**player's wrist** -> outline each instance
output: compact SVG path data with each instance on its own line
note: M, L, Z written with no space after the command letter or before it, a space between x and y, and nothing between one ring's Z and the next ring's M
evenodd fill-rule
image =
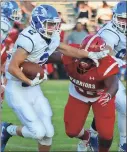
M27 79L26 83L31 86L32 84L32 80L28 79Z
M109 98L110 101L112 98L112 97L111 93L107 92L107 94Z

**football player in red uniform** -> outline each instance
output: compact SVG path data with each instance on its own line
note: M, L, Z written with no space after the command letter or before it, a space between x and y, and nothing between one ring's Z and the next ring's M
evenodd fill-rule
M3 101L4 95L4 89L6 84L6 80L4 74L5 76L5 65L8 54L7 51L8 51L12 52L9 50L11 50L18 36L18 32L17 30L13 28L13 29L10 30L8 36L4 41L5 42L1 44L1 52L0 50L1 57L1 90L0 95L1 93L0 99L0 103L4 102Z
M63 55L62 60L65 67L65 71L66 71L69 77L71 82L69 88L69 96L68 101L65 107L64 114L64 119L66 134L71 138L75 137L81 140L78 146L78 151L84 151L88 150L88 145L90 137L90 132L84 129L84 126L86 119L91 107L92 107L95 118L97 129L99 134L98 136L99 148L99 152L108 152L112 142L115 119L115 95L118 89L118 79L116 74L118 73L118 66L115 60L110 56L104 58L99 60L99 65L96 65L93 60L88 58L78 59L70 57ZM103 39L97 35L90 35L84 39L79 48L95 52L105 50L106 45ZM111 124L108 127L107 124ZM57 61L59 61L57 56ZM51 58L48 60L51 61Z

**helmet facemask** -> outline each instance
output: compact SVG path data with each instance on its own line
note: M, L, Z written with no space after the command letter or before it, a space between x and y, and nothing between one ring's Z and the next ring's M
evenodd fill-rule
M53 32L58 31L56 32L60 32L60 29L61 21L59 17L58 19L52 20L49 19L44 21L45 22L41 22L42 28L39 29L39 33L45 37L49 39L50 39L53 33Z
M22 17L22 13L20 9L14 9L11 16L10 17L11 20L16 21L21 21Z
M92 59L86 58L81 58L83 59L79 59L79 63L77 68L77 72L81 74L83 74L90 70L92 68L96 66L96 65Z
M127 18L125 13L124 17L120 15L114 14L113 17L113 23L122 34L123 32L126 36L127 32Z

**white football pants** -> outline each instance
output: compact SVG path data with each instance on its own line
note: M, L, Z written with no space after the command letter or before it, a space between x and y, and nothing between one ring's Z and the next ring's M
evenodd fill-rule
M118 112L118 125L119 131L121 136L126 136L126 89L120 80L119 81L119 89L116 95L116 108Z
M29 130L28 134L29 134L28 136L34 139L41 140L46 137L52 138L54 134L54 129L51 121L52 111L48 101L44 96L39 85L31 87L32 86L26 87L22 87L21 83L20 81L16 81L8 80L5 90L5 97L8 104L14 111L21 122L25 127L24 130Z

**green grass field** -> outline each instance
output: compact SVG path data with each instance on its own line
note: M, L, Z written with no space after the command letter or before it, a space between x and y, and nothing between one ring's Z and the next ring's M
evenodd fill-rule
M53 123L55 130L55 135L53 139L53 143L52 146L51 151L76 151L76 148L78 141L77 139L71 139L67 137L64 130L63 115L64 111L64 107L67 101L68 95L68 86L69 82L67 81L48 81L43 84L42 85L42 89L46 97L48 98L52 108L53 112ZM36 141L30 139L26 139L18 137L12 137L9 141L6 148L6 151L12 151L10 152L19 151L25 151L23 152L32 151L30 152L38 150L37 149L37 145ZM19 125L20 123L18 119L11 109L8 106L4 101L2 112L2 120L5 121L11 122L15 124ZM118 143L119 139L118 135L117 122L116 123L114 133L114 139L112 144L111 151L118 151ZM92 110L89 115L86 123L85 128L89 128L93 117ZM106 124L109 125L111 124Z

